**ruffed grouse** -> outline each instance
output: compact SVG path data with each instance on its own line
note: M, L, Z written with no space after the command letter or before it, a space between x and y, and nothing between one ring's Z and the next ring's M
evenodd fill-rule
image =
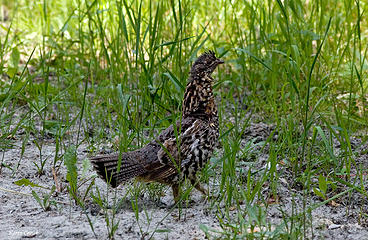
M175 203L179 198L179 184L187 177L193 186L204 194L206 194L206 190L202 187L196 177L196 173L201 170L210 157L214 149L218 142L219 132L219 128L217 108L213 94L212 87L214 80L211 76L212 73L218 65L224 63L222 60L216 57L214 51L210 51L203 54L196 60L191 69L189 79L184 96L182 110L182 119L176 122L176 129L172 126L168 127L155 139L142 148L137 150L120 154L121 160L120 172L118 166L119 153L97 156L90 159L99 176L110 183L113 188L135 177L140 181L149 182L157 182L167 184L172 186Z

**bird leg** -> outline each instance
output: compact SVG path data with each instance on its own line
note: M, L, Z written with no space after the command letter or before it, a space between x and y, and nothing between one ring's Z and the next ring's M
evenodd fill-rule
M195 176L194 178L190 179L192 185L199 191L203 194L203 195L208 196L208 192L200 183Z
M173 195L175 203L176 204L180 199L180 188L179 184L173 184L172 187Z
M208 192L200 183L197 179L196 177L190 179L191 184L206 197L208 196ZM176 205L180 199L180 185L178 184L172 184L171 187L172 187L173 195L175 203Z

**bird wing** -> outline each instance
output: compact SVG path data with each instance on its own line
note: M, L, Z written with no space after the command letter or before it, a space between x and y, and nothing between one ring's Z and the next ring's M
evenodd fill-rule
M205 122L200 119L195 119L197 120L191 121L191 125L183 129L182 133L179 136L170 138L164 141L161 148L158 152L158 158L162 164L169 165L177 171L175 172L180 171L181 167L186 163L188 156L195 147L199 145L199 139L202 134L200 130L204 128Z
M183 165L184 161L187 157L186 156L195 142L196 134L201 127L204 123L204 121L199 119L191 118L185 118L182 122L178 121L176 123L176 131L172 125L161 133L156 141L149 143L152 144L158 144L160 147L157 152L157 156L156 160L151 162L145 166L147 173L143 178L149 181L158 181L163 180L173 175L178 173Z

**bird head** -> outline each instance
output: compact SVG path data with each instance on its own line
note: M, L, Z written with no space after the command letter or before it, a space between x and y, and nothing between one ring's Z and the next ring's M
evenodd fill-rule
M219 64L223 64L225 62L224 61L216 57L214 52L210 50L210 51L204 53L200 56L198 58L193 64L190 72L192 76L199 76L210 75L216 68Z

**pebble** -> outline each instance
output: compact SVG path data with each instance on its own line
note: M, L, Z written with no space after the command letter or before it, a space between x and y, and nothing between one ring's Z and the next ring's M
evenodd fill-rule
M341 228L341 225L336 224L332 224L328 226L329 231L330 230L332 230L336 229Z

